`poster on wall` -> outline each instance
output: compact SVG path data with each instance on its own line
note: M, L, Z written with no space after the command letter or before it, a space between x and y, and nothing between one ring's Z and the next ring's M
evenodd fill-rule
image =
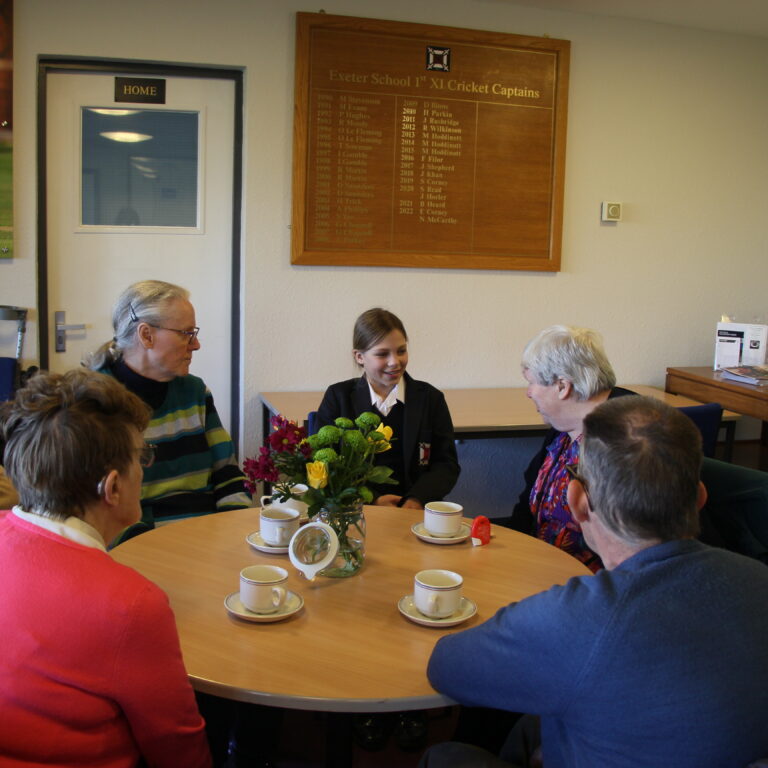
M0 0L0 258L13 258L13 217L12 176L12 114L13 40L12 26L13 16L13 0Z
M312 13L297 13L297 26L293 174L292 263L297 264L558 271L560 267L570 42L564 40Z

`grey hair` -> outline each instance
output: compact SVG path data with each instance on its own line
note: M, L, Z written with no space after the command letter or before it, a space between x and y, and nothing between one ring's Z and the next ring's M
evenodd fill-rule
M604 350L601 337L598 333L589 329L562 325L554 325L543 330L527 344L522 357L522 369L527 369L539 385L549 386L561 379L571 382L579 400L587 400L602 392L611 390L616 385L616 376Z
M98 370L121 359L125 351L132 348L138 343L136 330L140 321L156 325L162 324L165 320L165 311L169 302L180 299L189 300L189 291L177 285L158 280L148 280L135 283L122 292L113 308L112 321L114 332L113 339L104 343L94 352L87 356L85 363L86 367Z
M701 435L692 420L678 410L655 398L628 396L609 400L595 408L585 419L578 471L584 477L593 511L617 537L631 545L651 540L666 541L696 536L699 529L697 501L702 458Z

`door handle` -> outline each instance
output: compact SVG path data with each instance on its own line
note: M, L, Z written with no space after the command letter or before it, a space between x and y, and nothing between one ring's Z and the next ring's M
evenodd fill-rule
M54 313L55 329L55 352L66 352L66 331L85 330L86 324L65 324L65 311L57 311Z

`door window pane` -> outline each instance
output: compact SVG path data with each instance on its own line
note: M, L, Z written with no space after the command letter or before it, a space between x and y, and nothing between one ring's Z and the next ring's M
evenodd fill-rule
M82 194L81 221L82 225L161 227L198 227L198 112L87 107L82 109Z

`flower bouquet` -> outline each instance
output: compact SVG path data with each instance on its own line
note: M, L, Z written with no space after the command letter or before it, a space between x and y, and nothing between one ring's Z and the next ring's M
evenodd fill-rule
M392 429L382 424L378 414L364 412L354 420L342 417L335 420L334 425L323 426L315 435L307 436L304 428L280 416L272 418L272 430L267 438L267 444L261 447L258 458L245 460L243 467L249 490L253 493L259 480L273 484L273 499L282 502L294 497L306 503L310 520L315 517L331 526L339 539L339 552L337 558L322 574L332 576L346 576L355 574L362 566L365 554L365 520L362 507L374 499L374 494L367 484L397 484L391 477L392 468L375 465L375 456L391 448ZM299 484L310 486L301 496L295 495L292 489Z

